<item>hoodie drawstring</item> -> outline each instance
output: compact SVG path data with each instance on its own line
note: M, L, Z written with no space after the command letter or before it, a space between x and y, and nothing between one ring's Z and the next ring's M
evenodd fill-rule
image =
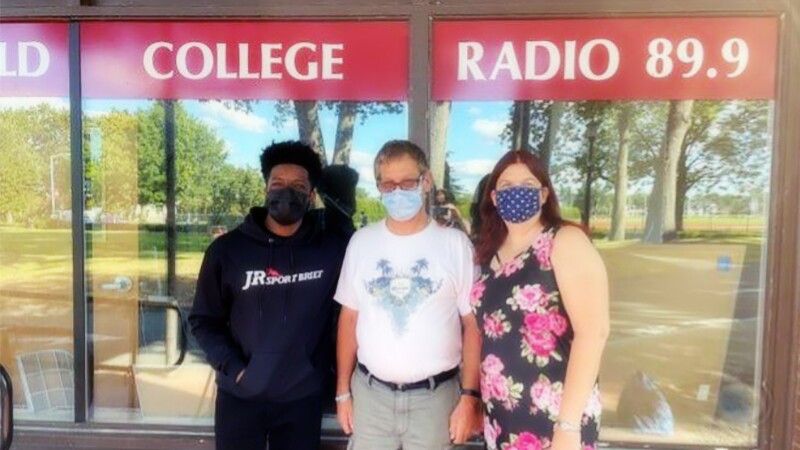
M289 283L287 287L286 294L284 298L284 311L283 318L284 322L287 322L288 316L288 305L291 297L292 285L294 283ZM293 277L295 273L295 269L294 254L292 245L289 245L290 265L290 271Z
M273 260L274 246L274 239L270 237L268 240L269 246L269 255L267 271L273 269L272 264ZM258 301L259 319L263 318L263 308L262 304L263 300L263 295L260 295Z

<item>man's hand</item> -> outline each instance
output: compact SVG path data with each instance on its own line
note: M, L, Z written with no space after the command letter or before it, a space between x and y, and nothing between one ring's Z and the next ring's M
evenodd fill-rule
M349 435L353 433L353 402L352 398L348 398L348 399L337 402L337 419L339 423L345 434Z
M235 381L236 384L238 385L243 377L246 369L242 369L237 375Z
M476 429L480 429L481 411L481 401L475 397L462 395L459 402L450 417L450 435L451 441L455 444L463 444L475 433Z

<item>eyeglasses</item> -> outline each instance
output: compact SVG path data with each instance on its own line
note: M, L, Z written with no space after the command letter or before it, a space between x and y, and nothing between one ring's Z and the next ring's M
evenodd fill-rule
M383 181L377 184L378 190L382 193L389 193L395 191L398 187L404 191L411 191L417 189L424 176L420 176L415 179L406 179L399 182L387 181Z

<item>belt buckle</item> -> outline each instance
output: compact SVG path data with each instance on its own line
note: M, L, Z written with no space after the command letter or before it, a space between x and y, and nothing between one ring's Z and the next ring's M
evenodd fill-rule
M405 392L405 386L407 386L403 383L399 383L395 386L397 386L397 390L399 390L401 392Z

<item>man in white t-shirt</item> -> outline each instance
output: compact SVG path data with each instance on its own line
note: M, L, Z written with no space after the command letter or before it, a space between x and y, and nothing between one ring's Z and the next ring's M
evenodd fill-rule
M471 244L463 232L440 226L427 215L424 200L433 187L425 155L419 147L409 141L390 141L384 145L376 157L374 168L381 199L389 215L387 219L358 230L350 241L334 299L343 306L339 321L337 352L337 415L343 430L351 436L349 450L408 450L447 449L464 442L481 427L479 382L480 334L469 303L473 277L473 257Z

